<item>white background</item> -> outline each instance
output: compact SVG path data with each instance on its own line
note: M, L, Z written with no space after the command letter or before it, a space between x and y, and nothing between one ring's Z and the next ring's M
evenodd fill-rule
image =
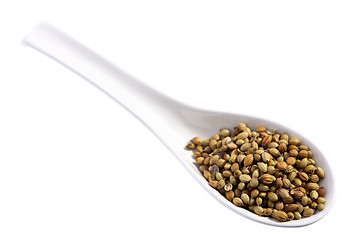
M357 236L359 191L358 187L360 119L359 114L360 44L360 3L356 1L160 1L69 1L15 1L1 1L0 9L0 239L190 239L249 239L253 237L271 239L323 239L327 237ZM313 225L294 229L272 227L250 221L220 205L199 185L157 139L132 115L78 76L39 53L21 45L21 40L36 23L43 20L49 21L107 58L134 76L178 100L198 107L258 116L278 122L301 133L317 145L328 158L336 178L336 202L327 216Z

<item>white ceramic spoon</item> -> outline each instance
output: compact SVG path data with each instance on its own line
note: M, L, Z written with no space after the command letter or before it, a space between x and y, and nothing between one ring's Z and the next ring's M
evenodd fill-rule
M130 76L91 50L50 25L41 22L24 39L25 44L32 47L62 64L81 76L97 87L106 94L133 114L155 134L159 139L175 156L182 164L207 191L222 204L237 213L247 218L261 223L278 226L291 227L304 226L315 222L322 218L329 211L334 199L334 180L329 166L325 158L315 145L299 134L281 125L266 120L240 114L235 114L203 110L182 104L162 94ZM199 136L209 138L222 127L231 129L240 122L244 122L252 129L262 125L270 129L289 133L290 136L300 138L304 144L309 146L318 165L325 170L326 176L321 185L327 189L325 209L308 218L284 222L279 222L271 218L258 216L248 210L237 207L226 199L218 192L210 187L195 165L192 156L192 152L183 148L193 136Z

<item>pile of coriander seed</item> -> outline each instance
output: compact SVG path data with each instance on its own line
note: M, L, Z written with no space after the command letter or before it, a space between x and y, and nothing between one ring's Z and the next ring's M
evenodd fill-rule
M219 134L215 134L209 139L204 140L200 137L194 137L185 148L194 151L193 154L200 171L207 180L211 186L235 205L249 210L260 216L272 217L280 221L286 221L308 217L314 214L316 210L323 211L325 202L325 188L318 185L319 181L325 177L324 170L317 166L312 153L306 145L302 145L299 139L290 137L287 133L280 134L275 131L270 131L263 126L258 127L254 132L243 123L239 123L232 132L228 129L221 129Z

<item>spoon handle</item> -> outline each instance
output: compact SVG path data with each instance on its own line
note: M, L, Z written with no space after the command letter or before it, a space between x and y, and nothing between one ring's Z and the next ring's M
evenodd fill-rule
M44 23L39 23L24 39L24 44L30 46L60 63L81 76L90 82L134 115L143 123L166 145L171 149L175 143L168 139L170 133L172 138L176 138L176 134L172 134L172 128L169 122L175 123L181 119L181 114L179 110L185 106L162 94L134 78L117 67L90 49L73 39L54 27ZM165 119L167 124L163 125ZM165 144L164 139L167 139Z

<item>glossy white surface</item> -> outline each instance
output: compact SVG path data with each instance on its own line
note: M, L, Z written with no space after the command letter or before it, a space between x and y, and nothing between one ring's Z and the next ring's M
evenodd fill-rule
M270 225L292 227L304 226L315 222L324 217L331 208L334 200L334 179L329 165L320 150L304 137L290 129L270 121L244 115L209 111L194 108L171 99L130 76L89 49L64 34L58 30L46 24L39 24L25 38L24 43L48 55L83 77L107 94L132 113L150 129L168 148L182 164L209 193L222 204L234 211L252 220ZM215 131L221 128L231 128L240 122L244 122L251 128L255 128L260 125L266 126L270 129L287 132L293 137L297 137L310 147L319 166L323 167L326 172L326 178L321 183L327 190L325 210L317 213L309 218L281 223L268 218L258 216L244 209L236 207L225 199L215 190L210 187L194 165L194 161L191 157L191 152L183 149L187 142L194 136L210 137Z

